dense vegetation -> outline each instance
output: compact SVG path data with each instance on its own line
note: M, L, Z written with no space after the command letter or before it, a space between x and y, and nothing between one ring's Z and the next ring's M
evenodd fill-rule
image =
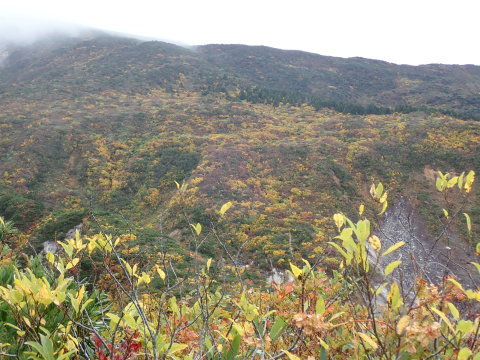
M285 357L291 360L363 358L374 359L480 359L480 350L478 306L480 291L465 287L452 276L444 276L442 284L433 285L418 276L413 287L408 289L399 270L400 260L389 260L406 242L400 241L387 248L374 232L370 221L364 217L365 205L359 207L356 224L341 212L332 216L339 234L334 241L324 241L319 244L336 249L342 259L338 267L325 264L325 254L319 252L311 262L304 259L302 265L289 264L291 280L283 284L274 283L271 288L251 287L252 281L247 279L249 268L239 263L239 251L235 254L228 250L228 244L216 230L234 205L229 201L218 210L219 222L205 230L200 223L191 223L193 264L182 274L175 255L164 248L157 258L145 263L127 260L134 235L128 234L116 238L102 233L83 238L77 230L75 237L59 243L63 250L27 259L27 266L19 270L18 259L7 244L20 248L20 238L12 223L0 218L0 238L2 242L0 266L0 351L2 356L47 360L72 358L123 359L277 359ZM446 205L444 231L449 229L471 192L475 173L456 175L438 173L436 187L444 196ZM198 253L202 243L213 236L224 251L227 261L215 260L199 261ZM370 188L372 199L367 206L381 215L388 207L388 193L381 183ZM464 212L469 238L472 230L470 216ZM87 263L89 272L87 278L81 275ZM187 187L178 185L179 194L184 194ZM473 267L480 273L480 263L472 262ZM230 269L236 281L228 279ZM480 254L480 242L475 249Z
M144 42L95 34L87 38L46 40L27 47L11 47L8 59L0 66L0 232L2 244L0 264L0 328L0 342L5 352L23 358L55 359L75 357L110 359L149 358L272 359L281 358L434 358L469 359L478 348L478 292L475 288L476 275L445 278L443 282L424 283L422 273L405 273L419 281L407 292L399 274L412 265L404 259L402 266L388 254L365 261L365 250L382 255L389 242L380 236L385 192L377 187L370 191L370 183L380 181L389 189L388 196L393 213L398 199L405 198L423 224L420 232L426 246L450 247L459 260L471 263L479 233L480 198L471 186L473 172L480 173L479 70L474 66L400 66L367 59L341 59L260 47L214 45L189 49L159 42ZM269 286L264 281L270 271L292 271L290 282ZM74 239L63 240L70 230L81 223L82 233ZM45 243L56 254L40 253ZM62 251L55 251L57 241L62 241Z

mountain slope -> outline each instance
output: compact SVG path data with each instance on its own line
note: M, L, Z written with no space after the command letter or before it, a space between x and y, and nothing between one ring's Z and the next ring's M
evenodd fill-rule
M407 114L351 115L305 105L255 104L238 98L242 88L257 86L273 89L290 88L305 93L321 92L336 99L344 99L331 85L350 89L349 101L375 101L382 105L394 105L376 98L364 70L357 72L353 70L359 64L386 80L405 67L369 60L327 58L311 54L238 46L206 46L195 51L164 43L100 36L87 39L65 39L12 50L5 66L1 69L0 154L0 213L14 214L31 233L37 244L67 230L89 212L97 213L96 221L84 219L92 231L100 224L106 225L105 230L126 231L131 228L140 237L131 247L154 248L143 256L155 256L161 234L171 234L171 246L186 258L190 257L189 223L201 223L205 228L219 222L219 230L233 249L246 241L245 249L260 266L281 265L286 256L309 256L324 251L324 241L333 234L331 214L340 210L355 217L359 203L369 203L368 188L372 181L381 181L391 189L392 195L419 193L435 218L441 210L423 173L425 169L459 172L472 169L480 172L480 123L420 112ZM203 256L217 256L220 252L214 238L208 238L201 249ZM227 200L235 203L227 220L219 219L217 210ZM434 79L455 84L458 68L454 67ZM178 194L174 181L190 184L185 194ZM434 65L423 73L423 67L406 69L428 75ZM30 215L44 206L40 221ZM468 205L474 215L480 207L479 202ZM324 68L334 65L343 71L338 74ZM304 74L305 84L300 86L295 77ZM371 86L388 88L379 80ZM330 78L317 80L328 70ZM352 81L359 81L355 89L349 88ZM419 104L426 105L427 91Z
M304 92L323 96L328 99L366 104L371 103L392 107L403 104L449 108L470 112L477 112L480 105L480 67L471 65L443 65L437 64L417 66L397 65L381 61L361 58L336 58L298 51L288 51L265 47L237 45L206 45L197 48L208 60L223 69L246 78L257 85L274 89Z
M282 90L317 96L328 100L393 107L406 104L416 107L434 107L478 114L480 106L480 67L471 65L441 65L437 64L417 66L398 65L376 60L357 58L336 58L298 51L288 51L265 47L238 45L205 45L191 49L156 41L143 42L138 40L96 34L85 38L59 38L42 41L30 46L11 49L0 74L0 92L7 94L14 88L24 96L74 96L84 92L94 92L108 89L142 91L160 87L171 90L179 88L212 92L229 90L234 93L236 89L255 86L275 90Z

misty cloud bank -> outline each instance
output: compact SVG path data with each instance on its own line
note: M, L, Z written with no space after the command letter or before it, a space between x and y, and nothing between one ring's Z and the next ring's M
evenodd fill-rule
M76 37L80 35L87 30L82 26L55 20L42 19L30 17L14 17L0 14L0 53L1 51L2 44L28 45L45 37L55 35Z

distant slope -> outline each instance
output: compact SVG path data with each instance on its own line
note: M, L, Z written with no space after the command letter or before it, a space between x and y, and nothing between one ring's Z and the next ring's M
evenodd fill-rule
M299 51L289 51L261 46L229 45L205 45L196 49L211 62L224 70L238 75L259 86L276 89L287 90L317 94L331 100L357 102L365 104L372 103L385 106L395 106L405 104L416 106L428 106L454 109L460 111L479 113L480 109L480 67L471 65L427 65L419 66L397 65L382 61L359 58L344 58L330 57Z
M416 107L433 107L480 115L480 66L430 65L417 66L397 65L381 61L359 58L336 58L298 51L289 51L260 46L232 45L204 45L192 49L157 41L142 41L101 34L93 36L88 37L47 39L29 46L9 49L9 55L0 69L0 95L15 94L39 99L43 97L61 98L108 90L117 90L139 92L160 88L170 91L191 90L211 93L228 91L233 94L238 90L256 86L268 89L315 95L325 100L393 107L406 104Z
M120 90L130 92L141 92L157 88L198 90L225 80L223 75L195 52L176 45L155 41L143 42L138 40L102 35L90 39L76 38L59 38L41 41L30 46L13 48L0 71L0 94L6 96L13 95L39 99L44 98L57 99L101 92L107 90Z

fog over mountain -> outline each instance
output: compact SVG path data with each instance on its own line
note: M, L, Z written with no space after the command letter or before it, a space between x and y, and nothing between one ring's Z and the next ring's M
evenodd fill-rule
M76 36L87 31L86 27L72 23L64 22L58 20L44 19L26 16L9 16L8 14L0 15L0 43L11 43L23 45L30 44L47 36L57 35Z

